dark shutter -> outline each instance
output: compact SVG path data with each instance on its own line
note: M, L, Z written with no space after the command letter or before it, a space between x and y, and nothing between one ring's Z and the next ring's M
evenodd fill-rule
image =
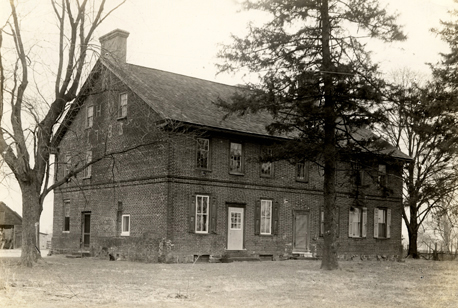
M254 233L255 235L259 235L260 233L260 225L261 207L261 201L259 200L257 200L255 206L255 216L254 214L255 219L255 223L254 224L255 228Z
M217 234L217 208L216 197L212 197L211 199L210 210L210 218L211 216L210 225L211 223L210 229L211 233Z
M192 198L189 204L188 223L188 230L190 233L194 233L195 231L195 226L196 208L196 196L192 194Z
M279 229L279 201L275 202L274 201L273 210L272 231L273 235L278 235Z
M322 237L324 232L324 209L325 208L321 207L319 209L319 215L318 213L319 219L319 236Z

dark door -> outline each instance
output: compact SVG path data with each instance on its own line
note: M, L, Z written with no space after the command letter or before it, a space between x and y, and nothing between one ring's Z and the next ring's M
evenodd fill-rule
M82 233L83 247L89 247L90 243L90 227L91 214L89 213L83 213L82 216Z

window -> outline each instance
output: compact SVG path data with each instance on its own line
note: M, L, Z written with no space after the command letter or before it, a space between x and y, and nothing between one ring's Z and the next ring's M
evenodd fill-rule
M296 166L296 179L297 181L308 182L309 178L309 164L306 162L302 163L297 163Z
M325 231L324 224L324 207L321 207L320 210L320 225L319 236L321 237L323 236ZM339 237L340 233L340 207L336 207L336 237Z
M374 211L374 238L390 238L391 216L391 209L383 208L375 208Z
M243 172L242 167L242 144L238 143L230 143L230 173L241 173Z
M94 106L92 105L88 106L87 105L86 120L86 126L87 128L91 128L93 126L94 114Z
M272 177L273 175L273 163L270 161L266 161L261 163L261 176L264 177ZM263 155L265 160L266 159L272 156L272 149L265 149Z
M379 187L384 188L382 187L386 187L387 183L387 178L386 165L379 165L378 170L378 179L377 184L378 182Z
M209 211L209 196L205 196L199 195L197 196L196 197L196 233L208 233Z
M354 167L354 182L356 186L363 186L364 184L364 171L359 164L355 164Z
M241 230L242 228L242 213L238 212L231 212L231 224L230 229L233 230Z
M64 201L63 214L64 217L63 232L69 232L70 230L70 201Z
M121 236L129 236L130 234L130 215L122 215L121 224Z
M92 165L88 165L83 171L83 178L87 178L91 177ZM90 150L86 152L85 161L84 159L84 164L87 164L91 162L92 160L92 150L91 152Z
M351 207L349 213L349 237L358 238L365 238L366 236L367 224L367 208L363 207L362 208L356 207Z
M209 158L210 156L209 139L198 138L197 141L197 147L196 160L197 160L196 164L197 168L204 169L209 169Z
M71 169L71 156L68 152L65 156L65 171L64 176L68 175L70 173Z
M210 196L206 195L197 195L193 195L190 203L188 224L190 233L207 234L213 233L216 234L217 226L217 204L215 198L216 197L212 197L210 203Z
M101 111L102 107L101 104L98 104L96 107L96 117L100 117L101 115Z
M261 218L260 225L260 234L271 234L272 211L272 201L270 200L261 200L261 215L260 220Z
M118 118L123 118L127 117L127 105L128 97L127 93L122 93L121 95L120 93L119 101Z
M263 199L256 202L255 213L255 235L274 235L278 234L279 216L279 206L278 202L274 202L271 200L267 200Z

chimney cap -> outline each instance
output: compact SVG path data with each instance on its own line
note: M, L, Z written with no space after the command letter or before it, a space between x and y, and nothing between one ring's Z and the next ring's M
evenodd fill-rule
M116 29L98 38L101 43L113 38L113 37L120 36L126 38L128 37L130 33L124 30L120 29Z

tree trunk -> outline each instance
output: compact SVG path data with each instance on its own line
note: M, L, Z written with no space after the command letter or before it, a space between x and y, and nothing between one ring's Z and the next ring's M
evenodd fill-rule
M332 95L333 89L331 72L332 70L332 65L329 41L331 32L327 0L323 0L321 9L322 25L323 72L324 94L325 103L324 104L325 117L324 130L325 137L324 142L324 182L323 186L324 202L324 232L323 236L324 240L323 255L321 268L329 270L338 269L336 235L335 207L336 199L335 185L336 175L336 141L335 132L336 126L335 103Z
M417 246L417 242L418 232L412 232L411 233L410 228L408 228L409 244L408 255L412 256L412 258L416 259L420 258L419 257Z
M39 235L39 227L38 229L40 219L41 209L40 200L39 196L40 196L39 190L36 189L36 185L28 183L20 183L22 195L22 207L23 205L22 214L22 243L21 264L31 268L36 261L42 256L39 253L37 238Z

